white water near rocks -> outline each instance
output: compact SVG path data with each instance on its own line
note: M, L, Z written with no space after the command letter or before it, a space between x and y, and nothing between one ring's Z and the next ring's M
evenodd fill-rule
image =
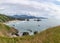
M38 21L40 22L31 20L29 21L16 21L14 22L12 21L5 24L8 25L12 27L16 27L14 28L18 29L20 35L24 32L29 32L30 35L33 35L33 32L36 31L40 32L47 29L48 28L60 25L60 19L57 19L52 18L48 19L43 19L40 21ZM29 31L32 30L32 32Z

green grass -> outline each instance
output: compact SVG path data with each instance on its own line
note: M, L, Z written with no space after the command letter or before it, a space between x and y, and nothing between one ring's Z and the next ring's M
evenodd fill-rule
M0 15L0 43L60 43L60 26L53 27L39 33L35 35L31 36L26 36L18 37L14 37L12 38L7 35L7 34L12 33L18 33L18 31L17 30L6 25L2 24L2 22L5 22L15 19L1 14Z
M28 36L16 37L11 38L7 37L0 37L0 43L60 43L60 26L56 26L58 27L53 27L46 30L42 32L32 36Z
M6 37L10 36L7 34L14 33L19 33L17 32L19 31L14 28L8 26L2 23L0 23L0 36Z
M6 25L2 23L7 22L13 20L14 20L14 18L3 14L0 14L0 36L5 36L3 37L7 36L5 37L10 36L7 34L14 33L18 33L18 29L17 31L15 28L7 26L8 25Z
M0 14L0 22L6 22L11 20L15 20L14 19L13 17L6 16L8 15Z

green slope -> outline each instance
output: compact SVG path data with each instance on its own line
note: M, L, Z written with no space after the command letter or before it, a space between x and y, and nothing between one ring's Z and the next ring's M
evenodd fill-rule
M50 28L44 31L42 31L42 32L37 34L33 36L28 36L16 37L10 38L10 35L8 34L13 33L18 33L18 31L17 30L6 25L2 24L2 22L7 22L5 21L14 20L12 18L7 16L3 15L0 14L0 43L60 43L60 26Z
M15 28L7 26L8 25L6 25L2 23L7 22L11 20L14 20L14 18L7 16L3 14L0 14L0 36L5 37L9 36L10 38L10 34L14 34L12 33L17 34L18 32L19 31L15 29Z
M0 14L0 22L6 22L11 20L15 20L13 19L15 18L7 16L3 14Z
M56 27L50 28L40 33L33 36L25 36L13 38L3 37L0 38L0 43L60 43L60 26L58 26Z
M15 28L7 26L7 25L0 23L0 36L3 37L8 37L6 36L10 37L10 34L14 33L18 33L18 29L17 31Z

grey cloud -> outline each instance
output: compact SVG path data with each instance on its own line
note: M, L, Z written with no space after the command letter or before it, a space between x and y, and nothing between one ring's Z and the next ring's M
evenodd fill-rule
M51 17L56 16L57 12L59 16L60 13L57 11L60 11L59 9L60 9L59 7L58 9L58 5L57 7L54 3L53 4L54 0L31 0L29 1L38 2L36 3L34 4L34 2L32 6L32 4L28 5L24 4L12 3L2 3L0 4L0 8L4 7L3 8L5 9L0 9L0 13L9 14L9 15L20 14L20 15L23 14L31 15L38 16L42 16ZM38 3L39 3L38 7L37 5L35 6L35 4L37 4ZM51 2L51 3L50 4L50 2Z

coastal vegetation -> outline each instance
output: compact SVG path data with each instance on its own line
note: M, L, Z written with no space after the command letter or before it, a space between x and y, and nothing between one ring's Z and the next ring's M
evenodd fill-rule
M60 43L60 26L53 27L49 28L48 29L43 31L39 33L36 31L33 33L36 35L29 36L28 33L24 32L25 33L22 35L25 35L20 37L18 34L18 29L17 31L14 27L10 27L2 23L4 22L11 21L9 20L13 20L15 19L8 16L0 14L0 43ZM15 37L16 36L18 37Z
M16 34L18 33L18 29L17 31L15 28L7 26L7 25L0 23L0 36L5 37L9 36L8 37L12 36L13 33Z
M9 20L13 20L15 19L8 16L1 14L0 15L0 36L3 37L8 37L6 36L11 37L14 33L14 35L18 33L18 30L13 27L10 27L4 24L4 22L11 21Z
M48 29L37 34L32 36L26 35L27 36L17 37L10 38L8 37L0 37L0 43L60 43L60 26L56 26L58 27L48 28Z
M15 19L15 18L2 14L0 14L0 22L5 22L10 21Z

